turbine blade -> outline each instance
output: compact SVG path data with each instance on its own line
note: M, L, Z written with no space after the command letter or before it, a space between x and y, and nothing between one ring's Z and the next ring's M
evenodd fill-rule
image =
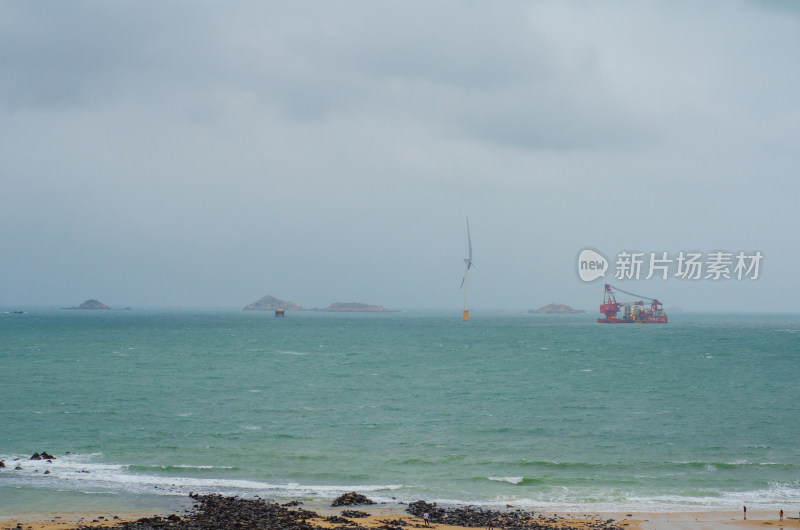
M469 255L470 256L468 256L471 261L472 258L472 249L470 232L468 218L467 216L466 220L468 233L468 235Z
M473 264L475 263L470 262L470 266L475 268L483 277L488 279L484 273L475 265Z
M463 288L465 281L466 277L462 277L462 281L460 287L460 289L464 289Z

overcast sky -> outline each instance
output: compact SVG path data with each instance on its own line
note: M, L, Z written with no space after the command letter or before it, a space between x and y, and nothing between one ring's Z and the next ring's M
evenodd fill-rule
M613 261L618 252L762 252L758 280L613 280L615 285L691 310L797 311L800 130L800 9L790 2L571 2L421 1L159 2L49 1L0 2L0 306L76 305L91 297L113 306L241 307L269 293L310 307L351 300L397 308L451 308L459 312L469 216L477 272L469 276L472 308L535 308L555 301L595 312L602 299L603 281L587 284L577 277L576 257L583 247L598 249Z

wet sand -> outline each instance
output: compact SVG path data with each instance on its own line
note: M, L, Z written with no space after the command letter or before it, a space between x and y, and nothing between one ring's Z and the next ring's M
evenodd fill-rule
M704 529L709 530L734 529L779 528L794 529L800 528L800 522L797 511L791 512L785 509L784 520L780 520L778 510L748 510L746 521L742 511L715 511L648 513L632 514L640 520L640 528L644 530L667 529Z

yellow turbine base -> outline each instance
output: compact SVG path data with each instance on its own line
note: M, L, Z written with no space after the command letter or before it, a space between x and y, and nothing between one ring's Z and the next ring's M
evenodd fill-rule
M469 319L469 310L466 310L466 308L463 312L463 321L468 321Z

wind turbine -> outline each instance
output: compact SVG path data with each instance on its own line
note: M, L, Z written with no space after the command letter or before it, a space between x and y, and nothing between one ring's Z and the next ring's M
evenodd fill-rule
M465 271L461 286L464 290L464 300L463 321L469 321L468 296L468 275L469 271L474 265L472 261L472 248L471 241L468 218L466 220L467 225L469 257L464 259L465 267Z

